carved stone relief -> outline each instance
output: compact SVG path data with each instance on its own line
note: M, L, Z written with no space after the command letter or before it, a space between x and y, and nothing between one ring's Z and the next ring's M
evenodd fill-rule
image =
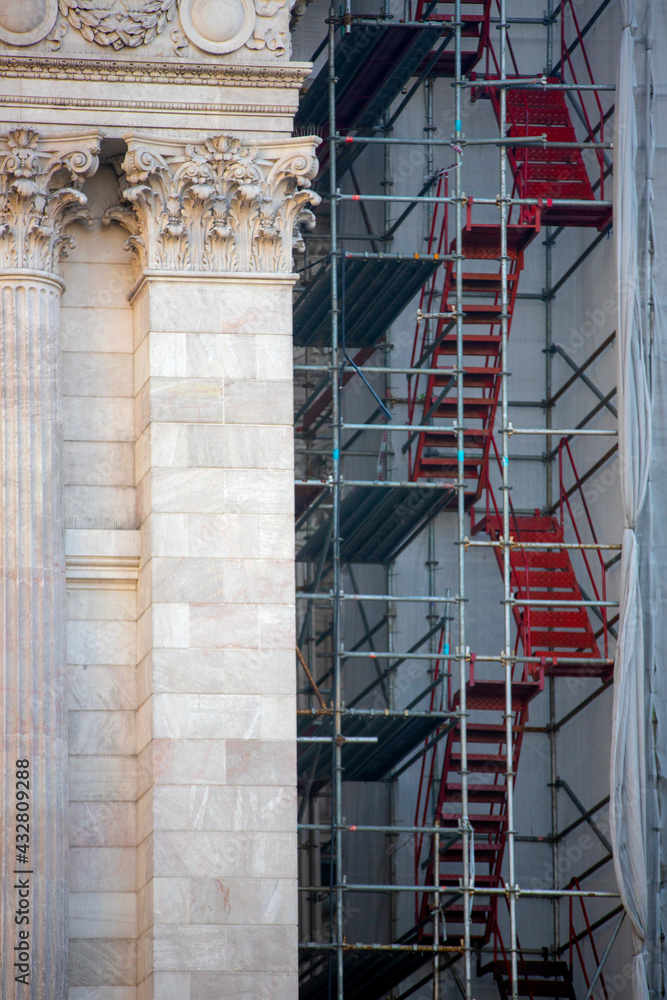
M118 50L149 45L164 35L168 45L170 40L176 55L182 55L189 44L202 52L218 55L234 52L246 45L253 50L266 48L281 57L287 50L287 0L20 0L0 0L0 42L25 47L48 39L54 50L60 50L67 32L103 48ZM164 40L158 46L164 48Z
M86 178L98 168L99 136L94 134L41 138L35 130L26 127L13 129L5 136L0 136L0 269L28 268L56 273L59 261L73 244L72 237L64 233L64 228L72 222L87 218L86 199L80 188Z
M172 143L158 139L128 138L128 152L119 165L122 204L107 210L104 222L117 221L131 233L126 246L137 254L142 268L188 271L289 273L292 268L292 249L299 237L298 228L301 224L312 228L315 219L307 206L319 204L320 197L309 188L317 170L313 138L285 140L279 143L251 146L234 137L217 135L192 143Z

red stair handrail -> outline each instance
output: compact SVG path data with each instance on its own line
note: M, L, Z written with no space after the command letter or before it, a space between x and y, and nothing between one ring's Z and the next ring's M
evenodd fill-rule
M449 221L448 204L436 203L429 230L427 254L443 254L443 248L448 246L448 233ZM427 347L426 338L430 322L418 319L416 323L410 367L415 367ZM429 313L433 311L433 305L437 284L437 280L441 273L439 267L429 281L423 286L420 294L419 311ZM419 391L421 375L407 375L408 393L408 423L412 423L415 409L419 400ZM439 174L435 197L447 197L449 188L448 181L448 172L443 170ZM442 208L442 220L436 241L436 234L439 214ZM440 332L444 321L439 319L436 329L436 339ZM442 302L444 302L447 289L447 280L443 282ZM432 358L424 366L428 368L433 367ZM452 265L449 261L446 271L451 274ZM419 328L423 322L423 329Z
M432 747L430 758L430 768L426 779L427 753L423 753L421 766L417 800L414 819L414 826L426 825L433 781L437 744ZM449 667L449 649L443 651L445 632L444 624L440 631L437 653L443 654L442 659L435 660L434 681L438 678L440 671L440 664L447 668L448 677L447 682L447 711L452 711L451 674ZM419 869L424 838L424 832L415 834L414 870L415 874L415 885L419 884ZM429 711L434 711L437 688L434 687L430 694ZM417 914L419 913L418 893L416 898ZM425 748L428 744L429 736L425 740ZM426 791L424 795L424 784L426 780Z
M569 497L569 493L564 484L564 458L569 461L570 469L574 477L573 489L578 491L586 517L588 525L594 544L599 544L594 524L585 496L582 485L567 438L562 438L559 444L559 504L561 529L564 529L564 514L566 508L578 543L583 544L582 536ZM581 554L585 563L589 579L595 595L596 600L606 602L607 598L606 568L601 549L596 550L600 566L601 580L601 586L599 590L585 549L581 549ZM608 642L608 610L604 603L600 609L602 617L604 641L604 658L609 659Z
M586 936L589 940L597 969L600 965L600 958L596 947L592 928L586 908L584 897L569 896L569 960L570 968L573 972L573 964L574 950L576 952L586 985L587 991L590 987L590 980L580 944L580 940L574 925L574 905L578 898L586 929ZM579 879L574 876L568 886L569 890L581 890ZM599 979L606 1000L609 998L603 974L601 973Z
M488 525L490 513L490 501L493 505L495 516L502 522L502 515L499 509L493 489L490 482L487 465L483 473L483 484L486 491L486 516ZM525 549L521 548L521 556L524 565L526 598L530 600L530 571ZM510 518L515 530L515 540L520 543L521 534L511 495L509 498ZM523 615L522 628L525 637L531 635L530 606L525 606ZM502 461L494 435L492 433L491 442L497 464L502 473ZM524 669L524 680L527 675L527 669ZM510 567L510 579L513 572ZM525 641L523 644L525 653Z

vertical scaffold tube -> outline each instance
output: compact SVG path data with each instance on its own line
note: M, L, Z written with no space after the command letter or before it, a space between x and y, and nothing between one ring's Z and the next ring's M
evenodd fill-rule
M510 953L511 995L513 1000L518 998L515 862L513 736L512 659L511 632L510 527L509 476L508 391L508 267L507 228L508 224L507 193L507 147L502 143L506 137L507 103L506 78L507 30L506 0L501 0L500 35L500 195L499 200L500 222L501 306L501 353L502 463L503 546L505 707L508 883L510 930Z
M549 679L549 708L550 714L549 731L551 813L552 853L552 888L558 889L558 868L559 848L557 836L558 830L558 792L556 784L557 772L557 734L555 729L556 713L556 694L554 678ZM545 246L545 386L545 400L550 401L552 393L552 380L553 358L551 350L553 309L552 304L553 230L547 226ZM547 1L546 61L547 73L550 74L553 63L554 0ZM560 902L556 896L553 901L553 953L557 956L560 940ZM546 507L549 511L553 503L553 459L546 462L545 470L546 478ZM552 427L552 408L547 406L545 412L547 428ZM547 453L551 455L551 439L547 439Z
M342 764L341 729L342 719L340 616L341 611L340 552L340 502L341 480L340 457L341 440L338 359L338 289L337 202L336 141L335 10L329 7L328 57L329 111L329 171L330 187L331 305L332 429L333 493L332 528L333 560L333 590L334 594L332 631L333 649L333 700L334 712L332 738L332 817L333 839L331 855L332 872L330 878L335 888L336 1000L344 1000L343 961L343 928L342 847Z
M464 931L463 947L465 990L465 1000L472 1000L471 966L471 936L470 827L468 815L467 723L466 692L467 670L465 618L465 507L464 420L463 401L464 395L463 360L462 251L463 200L461 170L461 153L457 151L455 174L455 250L456 270L455 293L456 331L457 441L458 589L459 644L458 657L460 694L459 699L461 767L462 837L462 879ZM462 137L462 123L461 118L463 82L461 68L461 0L455 0L455 118L454 140L457 144Z

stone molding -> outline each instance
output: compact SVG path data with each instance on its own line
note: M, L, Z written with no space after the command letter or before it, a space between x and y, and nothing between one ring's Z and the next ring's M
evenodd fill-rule
M139 531L111 529L65 529L67 587L72 589L136 590L139 575L141 546Z
M202 113L217 115L223 114L252 116L289 116L291 122L295 109L292 105L231 104L175 102L105 99L101 98L81 99L61 98L57 97L13 96L0 95L0 106L9 106L19 108L33 107L64 108L80 110L109 111L172 112L189 114Z
M97 169L100 137L97 133L40 138L38 132L28 127L18 127L0 137L0 270L28 269L57 273L59 261L73 245L72 237L64 233L65 227L78 220L87 219L86 198L80 189L85 179Z
M23 79L58 79L89 82L174 84L202 86L256 88L300 88L311 71L310 64L294 63L287 65L215 65L209 64L90 59L13 55L0 57L0 77L19 77ZM77 105L77 101L73 98L70 103Z
M300 224L312 228L315 218L306 206L319 204L320 197L309 188L318 168L314 153L317 139L310 137L245 145L241 139L225 135L214 135L197 141L178 142L152 137L126 136L129 151L118 165L122 203L107 210L103 222L117 221L131 233L125 247L135 252L143 271L148 269L214 273L219 272L292 273L292 247L298 244Z
M67 556L67 586L71 589L112 589L135 590L139 574L139 557L85 557Z

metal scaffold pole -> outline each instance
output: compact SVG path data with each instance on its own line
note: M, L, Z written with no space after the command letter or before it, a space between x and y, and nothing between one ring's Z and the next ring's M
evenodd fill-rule
M335 195L337 191L336 146L333 137L336 133L335 14L334 7L329 8L328 60L329 80L329 180L332 193L330 223L331 271L331 358L333 495L332 524L333 570L333 620L332 625L333 673L332 792L331 814L332 840L330 848L330 892L335 885L335 922L336 994L337 1000L344 1000L344 978L343 974L344 954L344 898L342 884L343 856L342 827L342 732L341 641L340 562L341 422L338 363L338 254L337 238L338 204ZM329 972L329 996L332 997L331 968ZM330 904L330 921L332 916Z
M456 262L455 297L456 330L457 452L458 579L458 614L459 636L458 661L459 684L461 801L463 924L464 930L463 947L465 1000L472 1000L471 910L472 904L470 860L471 844L468 797L466 684L467 680L467 662L465 604L465 552L464 541L466 537L464 400L463 287L462 280L463 258L462 242L463 220L462 153L456 149L455 182L455 258ZM462 134L462 100L463 86L461 52L461 0L455 0L455 119L454 142L457 146Z
M518 959L517 948L514 798L513 676L511 622L511 590L510 507L508 408L509 403L508 338L508 262L507 229L508 224L507 189L507 151L502 142L506 138L507 124L507 90L504 84L507 78L507 32L506 0L500 1L500 119L499 124L501 144L499 148L500 184L499 208L500 220L501 311L500 319L501 339L501 444L503 549L505 692L506 772L508 891L510 931L510 964L512 1000L518 999Z

